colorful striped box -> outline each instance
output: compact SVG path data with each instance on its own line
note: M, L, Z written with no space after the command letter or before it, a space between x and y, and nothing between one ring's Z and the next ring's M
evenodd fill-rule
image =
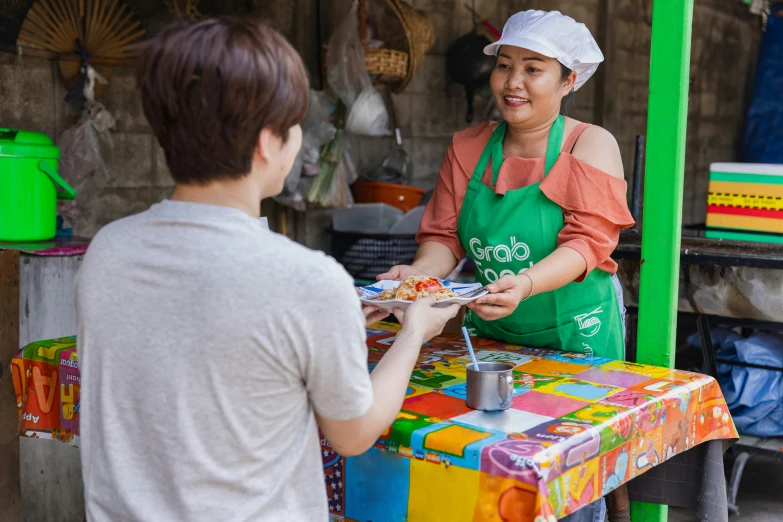
M711 238L762 242L783 243L783 165L742 163L713 163L710 167L708 205L706 222L707 228L706 237Z

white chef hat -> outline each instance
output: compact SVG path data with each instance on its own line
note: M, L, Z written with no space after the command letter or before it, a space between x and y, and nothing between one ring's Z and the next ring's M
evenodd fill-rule
M553 58L576 73L575 90L582 86L594 73L604 58L596 42L586 26L557 11L526 10L515 14L509 18L505 25L500 39L484 48L485 55L496 55L502 45L506 45L524 48L548 57Z

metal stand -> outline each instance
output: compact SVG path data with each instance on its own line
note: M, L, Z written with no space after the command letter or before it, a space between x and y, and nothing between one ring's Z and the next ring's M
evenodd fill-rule
M737 495L742 474L746 463L750 457L750 453L744 451L738 455L733 465L727 490L728 503L728 507L730 514L739 515L739 507L736 502Z
M702 353L707 371L709 375L717 379L718 374L717 369L714 347L711 337L709 322L709 317L705 315L699 315L697 321L698 331L701 343Z

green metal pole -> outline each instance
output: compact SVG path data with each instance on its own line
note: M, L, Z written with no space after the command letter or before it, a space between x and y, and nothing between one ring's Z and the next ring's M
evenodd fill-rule
M637 362L671 368L674 362L678 293L683 191L692 23L693 13L693 0L653 0L649 94L642 236L642 258L640 287ZM634 522L666 522L669 507L654 504L632 503L631 518Z

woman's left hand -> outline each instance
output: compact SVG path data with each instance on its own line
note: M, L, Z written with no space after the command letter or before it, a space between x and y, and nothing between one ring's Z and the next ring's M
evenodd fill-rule
M483 320L490 321L509 316L516 309L520 302L530 294L531 286L529 278L524 276L504 276L497 281L491 284L486 287L490 294L468 304L467 306L477 315Z

